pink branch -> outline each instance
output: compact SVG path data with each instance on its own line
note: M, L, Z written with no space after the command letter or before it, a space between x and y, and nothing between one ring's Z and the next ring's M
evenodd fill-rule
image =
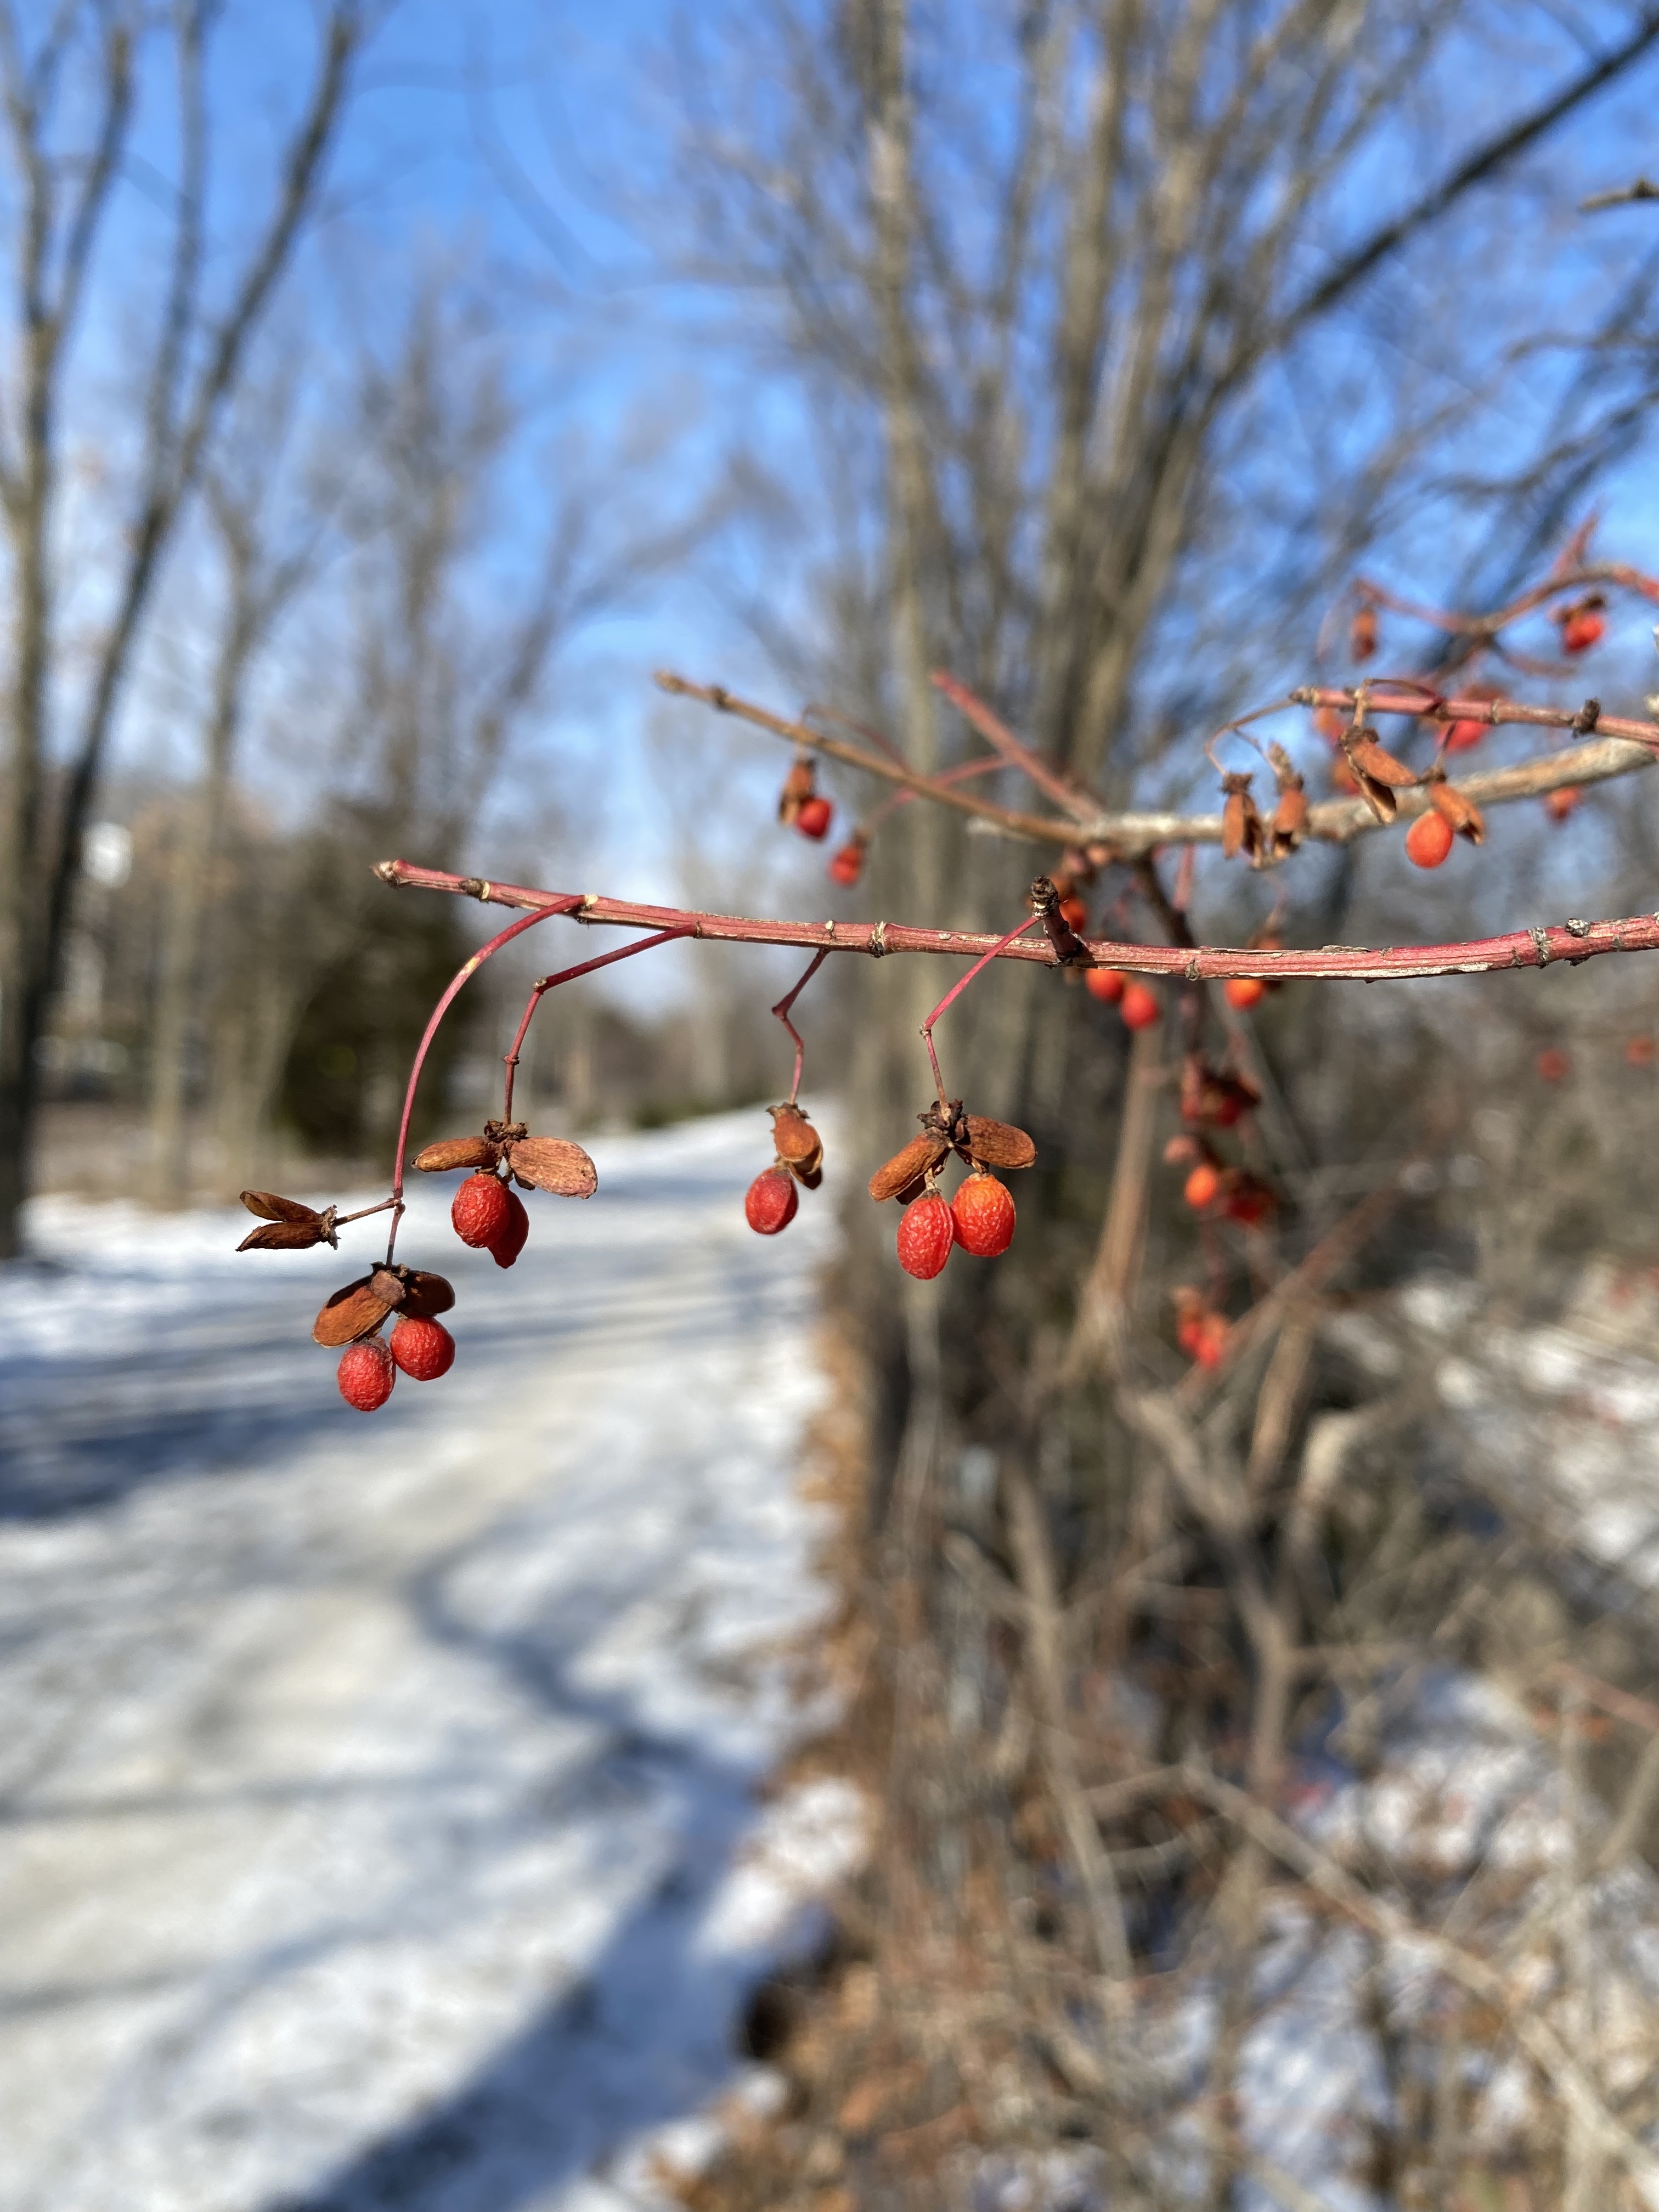
M584 962L541 979L533 986L522 1018L504 1061L506 1072L502 1121L511 1122L515 1079L521 1046L533 1016L544 994L562 984L690 933L686 928L670 928L611 952Z
M1020 769L1048 796L1071 813L1081 826L1094 822L1102 811L1099 800L1056 769L1011 731L995 713L963 684L945 671L933 670L929 677L932 684L999 752L1008 763Z
M966 974L959 979L925 1020L921 1031L927 1051L935 1082L939 1105L948 1119L948 1103L933 1038L933 1025L984 968L1044 917L1042 913L1035 913L994 943Z
M1645 914L1621 919L1536 926L1486 939L1382 949L1339 946L1307 950L1152 945L1103 939L1087 941L1092 965L1194 981L1251 975L1267 980L1388 981L1543 968L1558 960L1574 964L1601 955L1659 950L1659 915ZM591 925L676 932L696 939L883 955L905 953L1010 959L1047 967L1060 966L1050 943L888 923L805 922L720 915L494 883L388 860L376 872L386 884L471 896L489 904L532 908L536 918L559 912Z
M796 1047L793 1081L789 1102L793 1105L797 1103L804 1062L804 1041L795 1029L790 1018L790 1012L799 994L817 972L828 953L829 948L825 946L817 951L793 987L770 1011L782 1024Z
M468 959L452 981L435 1006L416 1050L406 1088L398 1133L392 1198L392 1218L387 1249L387 1265L391 1263L404 1206L403 1194L406 1145L416 1087L423 1063L444 1013L469 978L501 948L535 923L554 914L571 912L582 904L580 894L555 895L544 894L538 899L536 909L506 928Z

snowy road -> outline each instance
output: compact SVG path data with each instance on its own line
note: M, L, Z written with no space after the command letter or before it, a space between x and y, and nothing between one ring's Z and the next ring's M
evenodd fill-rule
M532 1197L532 1243L510 1274L458 1246L443 1216L450 1188L421 1193L402 1249L456 1281L456 1368L366 1419L343 1407L307 1326L324 1293L366 1264L368 1223L340 1254L232 1255L244 1218L207 1213L160 1225L133 1211L44 1201L36 1231L59 1264L0 1276L0 2207L9 2212L580 2212L636 2201L643 2130L694 2113L736 2077L731 2030L745 1988L800 1914L799 1899L854 1849L852 1808L828 1784L762 1810L755 1785L801 1721L776 1644L809 1626L826 1601L810 1569L819 1525L792 1486L801 1431L823 1389L811 1358L812 1275L830 1243L830 1188L775 1243L747 1231L740 1194L766 1148L762 1115L596 1145L601 1190L589 1205Z

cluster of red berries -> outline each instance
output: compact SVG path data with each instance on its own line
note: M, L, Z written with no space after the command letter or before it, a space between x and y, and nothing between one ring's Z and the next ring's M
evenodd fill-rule
M1202 1292L1189 1285L1181 1285L1174 1292L1176 1340L1181 1349L1199 1366L1209 1370L1218 1365L1224 1355L1231 1334L1231 1326L1224 1314L1211 1304Z
M455 1358L455 1340L435 1317L454 1306L454 1291L446 1278L389 1261L331 1295L313 1324L313 1340L328 1348L343 1348L337 1378L342 1396L359 1411L375 1411L389 1399L398 1372L423 1382L447 1374ZM489 1121L482 1134L428 1145L413 1164L426 1173L471 1168L452 1205L452 1223L464 1244L489 1251L499 1267L512 1267L525 1247L529 1226L527 1212L509 1182L586 1199L598 1185L594 1165L581 1146L563 1139L531 1139L524 1124ZM239 1249L303 1249L323 1242L337 1247L337 1207L319 1211L273 1194L248 1191L241 1202L267 1224L250 1233Z
M868 1194L878 1203L896 1199L903 1207L896 1237L898 1261L909 1275L927 1281L939 1276L957 1247L975 1256L995 1257L1006 1251L1013 1238L1017 1216L1012 1197L992 1170L1017 1170L1034 1164L1036 1148L1027 1133L1005 1123L963 1113L961 1100L933 1104L920 1117L925 1133L902 1148L871 1178ZM971 1170L951 1200L947 1201L937 1188L939 1172L953 1151Z
M799 1187L817 1190L823 1180L823 1146L821 1136L793 1100L769 1109L774 1126L775 1164L755 1178L745 1194L744 1209L747 1223L757 1234L771 1236L781 1232L796 1217Z

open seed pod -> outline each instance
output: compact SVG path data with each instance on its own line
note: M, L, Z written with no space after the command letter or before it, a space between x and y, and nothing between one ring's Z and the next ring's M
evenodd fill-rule
M410 1319L432 1319L453 1308L455 1302L454 1291L447 1279L434 1273L414 1269L399 1263L377 1267L368 1278L368 1290L389 1308Z
M522 1137L507 1145L506 1157L514 1178L522 1186L583 1199L592 1196L597 1187L597 1170L584 1149L574 1141L561 1139Z
M1345 736L1342 746L1349 766L1370 808L1379 823L1393 822L1397 812L1394 790L1411 787L1421 781L1419 776L1382 746L1374 730L1365 727Z
M324 1243L337 1249L336 1229L337 1209L331 1206L320 1212L299 1202L270 1193L245 1191L240 1194L244 1206L268 1224L252 1231L236 1249L303 1249Z
M313 1330L313 1341L328 1348L338 1348L371 1335L394 1309L392 1304L376 1293L374 1286L375 1276L365 1276L333 1294L317 1316ZM387 1271L379 1270L375 1272L384 1279Z
M412 1165L422 1172L444 1172L461 1169L479 1170L495 1167L500 1156L500 1146L485 1134L436 1141L424 1147L416 1156Z
M1234 772L1223 777L1222 851L1224 858L1231 859L1243 853L1253 865L1259 865L1266 842L1263 826L1250 791L1251 776Z
M1484 818L1477 806L1462 793L1438 776L1430 783L1428 795L1431 805L1447 822L1455 833L1478 847L1483 841L1485 833Z
M872 1199L880 1203L892 1198L905 1199L919 1190L926 1177L942 1163L951 1147L947 1137L934 1130L913 1139L872 1176L867 1187Z
M1272 856L1279 858L1297 849L1305 836L1308 821L1308 807L1304 779L1283 746L1275 741L1268 746L1268 757L1275 775L1279 796L1269 829Z
M793 1163L788 1164L789 1172L806 1188L815 1190L820 1187L823 1180L822 1154L821 1146L817 1157L813 1164L807 1168Z
M769 1109L774 1122L774 1140L778 1158L803 1180L821 1170L823 1153L822 1138L799 1107L791 1103Z
M966 1115L966 1142L958 1141L957 1147L975 1165L1003 1170L1023 1169L1034 1164L1037 1152L1033 1140L1026 1133L1012 1125L979 1116Z

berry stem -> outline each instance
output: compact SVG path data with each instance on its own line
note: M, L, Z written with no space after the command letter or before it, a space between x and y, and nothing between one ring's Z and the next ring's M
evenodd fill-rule
M647 938L540 979L532 988L523 1016L503 1064L506 1069L502 1121L512 1121L515 1078L522 1044L532 1018L544 994L560 985L668 942L696 933L690 923L662 930Z
M392 1191L389 1204L393 1212L386 1257L389 1266L393 1255L398 1229L404 1207L403 1197L406 1146L416 1091L422 1066L444 1013L469 978L502 946L538 922L555 914L570 912L582 904L582 894L557 895L508 926L464 963L437 1002L416 1049L405 1091L398 1139Z
M987 965L1043 917L1036 912L994 943L965 975L962 975L923 1023L921 1032L927 1051L936 1085L938 1103L948 1120L949 1106L932 1034L935 1024Z
M390 1197L352 1213L336 1216L335 1224L337 1228L386 1210L397 1203L396 1197Z
M789 1101L791 1106L797 1103L804 1062L804 1042L789 1018L793 1003L826 957L830 948L824 946L818 950L791 990L770 1011L782 1024L796 1047L793 1081Z

